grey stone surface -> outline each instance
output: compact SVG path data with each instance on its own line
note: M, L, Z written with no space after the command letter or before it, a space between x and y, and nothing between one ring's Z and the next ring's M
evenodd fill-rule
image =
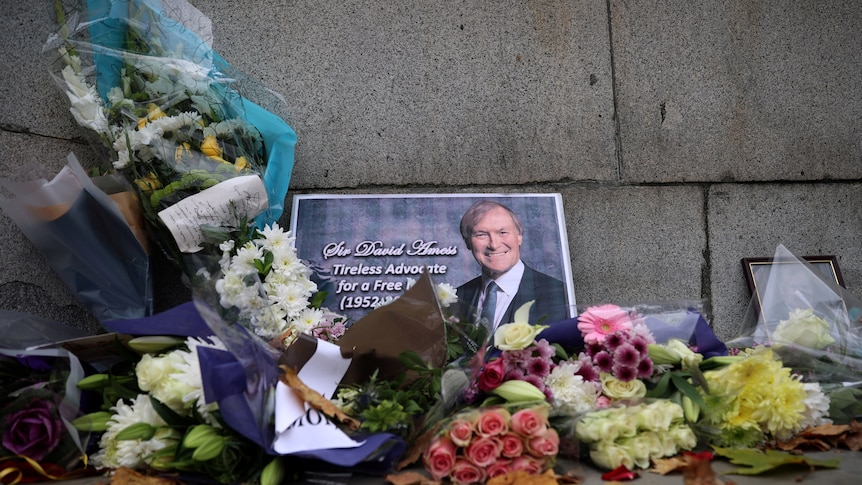
M0 100L0 126L5 131L30 132L48 136L66 138L83 136L85 132L76 125L68 110L68 101L48 72L52 55L41 52L51 30L49 2L17 2L10 0L3 0L0 18L0 35L3 47L0 51Z
M209 0L192 2L213 20L215 47L232 65L261 79L268 86L284 94L292 111L291 120L299 136L294 184L298 188L323 188L397 184L454 185L477 184L512 184L566 180L607 180L616 178L612 88L605 1L460 2L456 3L371 1L324 2L300 1L281 8L236 8L235 1Z
M614 1L610 3L618 114L620 123L622 179L633 182L858 179L862 174L862 114L862 57L859 53L862 45L862 10L854 0L792 3L780 1L702 0L688 2Z
M759 184L755 185L721 184L712 186L708 193L709 205L710 291L714 305L714 324L720 337L725 339L735 336L743 324L750 299L744 280L741 257L772 257L780 244L797 257L820 255L836 255L848 290L858 298L862 293L862 261L859 256L859 249L862 245L862 184L803 184Z
M610 187L599 186L562 189L566 216L576 296L579 306L609 303L664 302L683 300L699 300L704 296L701 284L701 275L708 262L703 258L705 249L703 189L696 187Z

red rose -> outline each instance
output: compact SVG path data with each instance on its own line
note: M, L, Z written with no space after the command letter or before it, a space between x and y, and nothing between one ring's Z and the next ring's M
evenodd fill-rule
M451 422L449 426L449 436L454 444L461 447L467 446L471 441L473 434L473 425L470 421L463 419L458 419Z
M424 465L429 474L436 480L441 480L449 474L453 469L455 462L456 446L446 437L436 439L423 454Z
M542 472L544 466L544 462L528 455L525 455L520 457L513 459L510 466L511 471L524 471L532 475L537 475Z
M63 426L61 421L53 415L54 406L49 402L39 399L34 399L27 408L11 414L6 417L6 429L2 437L2 445L14 454L26 456L36 461L40 461L57 446L63 433Z
M513 432L509 432L501 436L502 448L502 455L509 458L513 458L523 455L524 447L521 437Z
M488 479L504 475L510 472L510 468L511 460L498 460L486 469L486 475Z
M499 435L508 431L508 422L511 418L509 412L501 408L492 408L484 411L480 416L476 423L476 432L482 436L494 436Z
M471 441L469 446L465 449L464 454L471 462L480 467L486 467L494 463L500 457L502 449L502 444L499 439L488 437L479 437Z
M511 429L520 435L525 437L539 435L547 428L547 408L543 408L545 412L541 412L536 408L526 409L517 411L512 417Z
M485 481L486 475L484 471L465 458L459 458L456 462L451 472L450 478L454 483L461 484L481 483Z
M527 447L530 454L537 457L550 456L554 456L558 453L559 445L559 437L556 431L552 428L547 428L543 433L529 438Z
M489 392L500 386L504 380L505 372L505 364L501 358L497 358L485 364L479 376L478 383L479 389L484 392Z

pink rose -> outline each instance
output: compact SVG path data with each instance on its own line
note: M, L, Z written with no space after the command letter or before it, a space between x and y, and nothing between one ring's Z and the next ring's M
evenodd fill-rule
M469 421L465 419L456 419L449 424L449 436L455 445L461 447L467 446L472 438L473 434L473 424Z
M544 431L547 427L547 407L540 407L538 408L524 409L516 412L512 417L511 429L522 436L532 436L537 435Z
M435 480L441 480L449 474L453 469L455 462L456 447L448 438L441 437L435 439L423 455L424 467Z
M486 475L488 479L489 479L509 473L511 461L509 460L499 460L486 468Z
M504 433L508 430L508 422L511 418L509 412L501 408L492 408L484 411L480 416L476 423L476 431L479 435L486 436L495 436Z
M489 392L500 386L504 380L505 372L505 364L502 358L497 358L485 364L479 376L478 383L479 389L484 392Z
M450 478L454 483L459 484L481 483L485 481L486 475L482 468L478 467L467 459L459 458L455 463L455 464L451 471Z
M527 448L530 454L537 457L548 456L554 456L558 453L560 440L556 431L552 428L547 428L544 433L536 436L533 436L528 439Z
M509 432L501 436L502 449L501 454L506 457L513 458L522 455L524 450L524 445L520 436L513 432Z
M477 466L482 467L486 467L494 463L501 454L502 448L501 440L490 437L479 437L471 441L464 452L465 456L473 463Z
M526 455L513 459L510 465L510 471L524 471L532 475L537 475L541 473L545 465L544 461L538 459L527 455Z

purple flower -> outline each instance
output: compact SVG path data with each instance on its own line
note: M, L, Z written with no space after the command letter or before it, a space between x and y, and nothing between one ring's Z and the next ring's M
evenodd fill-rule
M648 358L644 358L637 366L637 377L641 379L649 378L653 374L654 366L652 360Z
M544 392L545 387L546 387L542 379L537 376L533 375L526 375L522 380L529 383L534 385L540 390Z
M580 366L582 367L574 374L581 376L585 381L599 381L599 373L591 363Z
M63 432L63 426L60 420L56 418L52 412L55 407L50 403L40 399L34 399L27 408L6 416L6 429L2 437L2 445L14 454L26 456L36 461L40 461L58 445Z
M545 359L550 360L556 353L555 348L545 339L539 339L535 344L535 349L539 356Z
M591 357L593 357L600 352L605 350L603 345L596 343L591 344L587 344L585 347L586 354Z
M541 378L546 377L550 373L551 369L551 365L550 361L541 357L533 357L527 364L527 374L534 375Z
M638 372L637 368L633 366L628 366L618 363L613 366L613 370L612 374L619 380L624 382L628 382L633 380L637 378Z
M641 361L641 355L635 348L635 347L628 343L624 343L617 348L613 355L615 362L623 366L634 367Z
M623 332L614 332L606 337L605 342L606 349L613 352L621 345L627 341L627 334Z
M636 336L630 340L630 344L640 353L641 357L644 357L648 355L648 342L644 337L640 336Z
M514 368L509 370L508 370L504 378L504 381L509 380L523 380L525 375L524 371L518 368Z
M594 364L603 372L610 372L614 362L614 360L610 353L606 351L601 351L593 356Z

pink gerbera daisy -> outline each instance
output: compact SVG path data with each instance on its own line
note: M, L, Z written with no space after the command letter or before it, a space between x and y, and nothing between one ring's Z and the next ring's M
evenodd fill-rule
M632 329L632 322L627 311L624 310L618 306L610 304L600 306L590 307L578 317L578 328L583 333L584 340L587 344L604 342L607 335L620 331L627 331Z

